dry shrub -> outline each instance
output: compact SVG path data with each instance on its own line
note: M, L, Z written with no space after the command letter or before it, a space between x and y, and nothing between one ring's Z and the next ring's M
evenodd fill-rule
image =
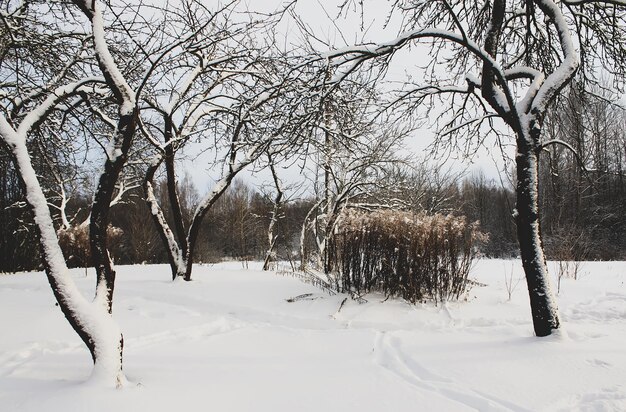
M89 226L85 224L70 227L69 229L62 228L57 231L58 239L68 266L69 268L80 267L87 267L92 266L89 238ZM107 233L109 249L115 248L120 242L123 235L122 229L109 225L107 228Z
M384 210L372 212L349 210L341 214L330 244L331 266L338 290L360 294L379 290L388 296L399 296L413 303L429 300L440 302L459 298L468 289L468 275L478 242L486 240L486 236L478 231L478 222L469 224L464 217L417 214L408 212Z

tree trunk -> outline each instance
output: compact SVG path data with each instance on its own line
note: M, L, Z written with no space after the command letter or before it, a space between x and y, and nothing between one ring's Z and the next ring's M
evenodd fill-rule
M268 249L266 253L262 270L267 272L270 268L270 264L273 259L275 260L274 254L273 252L277 238L272 238L272 240Z
M177 242L182 252L183 256L187 253L187 243L186 234L177 188L175 168L175 149L172 144L173 135L172 131L173 127L171 116L164 116L164 127L165 131L164 136L166 145L164 149L165 153L165 160L168 196L174 221L174 226Z
M107 154L103 172L100 176L92 205L89 231L92 261L97 273L96 294L94 303L111 315L116 274L108 249L107 228L110 222L109 217L110 206L117 181L127 158L134 134L137 111L134 109L127 114L120 113L117 132ZM119 360L115 365L119 370L117 385L122 386L121 376L123 349L123 336L119 332L119 341L117 345ZM96 356L104 350L95 346L92 356ZM98 359L94 357L95 370L99 374ZM110 343L105 349L110 350ZM112 368L113 366L108 365L104 368Z
M235 176L243 167L243 166L234 171L232 171L216 183L216 184L210 193L202 200L195 213L192 220L187 237L187 252L185 256L186 272L185 270L184 281L191 281L192 267L195 255L195 250L202 222L205 216L215 202L217 201L230 185Z
M557 307L551 288L541 237L538 209L538 156L535 149L526 136L519 136L518 141L518 153L516 158L517 174L517 191L516 214L517 232L523 267L525 272L529 292L534 331L537 336L545 336L549 335L560 326ZM538 134L538 130L533 131Z
M20 137L13 134L8 135L1 133L9 145L14 156L15 164L26 193L27 202L34 215L46 275L52 290L61 310L71 326L88 348L94 363L92 378L101 380L106 384L122 385L125 379L122 372L122 360L123 338L118 327L105 307L87 301L79 291L70 275L60 247L48 206L47 200L40 185L25 144L25 137ZM7 132L9 127L1 118L0 125Z
M113 295L116 275L108 250L107 229L110 221L109 217L110 205L118 178L126 161L131 144L135 129L137 111L134 109L127 114L120 113L118 128L108 152L103 171L99 179L92 206L90 224L90 243L93 263L97 274L97 280L96 299L106 306L108 313L112 312Z
M147 170L143 185L146 201L149 208L158 233L166 250L172 274L172 281L185 275L186 266L184 262L184 252L182 252L168 224L164 214L156 198L154 191L154 176L164 158L160 158L159 160L152 163Z
M94 0L73 0L74 4L81 10L90 21L93 35L95 57L108 86L113 94L117 103L119 117L114 134L107 148L106 159L103 171L99 178L92 205L90 224L90 243L93 263L97 274L96 296L94 301L106 307L107 312L111 313L115 280L115 271L107 248L107 229L109 222L109 212L113 195L118 178L126 162L136 128L138 112L135 93L127 83L110 53L105 37L105 28L100 3Z
M263 269L265 271L269 270L269 266L272 259L275 258L274 248L277 240L277 237L274 232L275 227L280 217L283 195L283 191L270 154L268 154L269 165L272 175L277 193L273 203L273 208L270 221L268 228L268 248L264 262Z

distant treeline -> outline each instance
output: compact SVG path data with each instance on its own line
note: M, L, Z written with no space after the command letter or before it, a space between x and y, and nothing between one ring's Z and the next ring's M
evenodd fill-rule
M626 181L623 173L578 172L571 158L563 152L558 175L545 164L543 169L541 194L544 241L549 259L626 259ZM214 262L224 259L263 260L268 247L267 231L273 207L271 197L240 181L236 181L212 209L202 228L198 254L198 262ZM489 234L489 239L482 247L481 254L489 258L515 257L518 251L512 212L516 202L512 189L479 173L438 187L431 197L443 200L429 207L429 212L466 216L469 221L480 221L480 231ZM24 203L21 187L7 156L3 152L0 158L0 169L7 172L0 175L0 272L13 272L40 268L39 253L32 218ZM167 263L167 257L140 189L132 189L124 202L112 209L112 227L120 229L111 231L111 252L116 264ZM301 225L316 199L301 199L284 203L275 232L278 236L275 250L279 259L299 259ZM70 266L82 267L90 262L87 235L76 233L60 238ZM190 218L199 196L188 177L180 182L182 212ZM78 221L87 219L89 198L71 198L67 213ZM163 185L158 192L166 211L168 202ZM314 239L307 236L304 241L312 243ZM411 208L419 212L420 204Z
M615 99L587 98L572 87L545 120L539 182L540 212L543 242L549 259L568 260L625 260L626 255L626 117L624 109L614 103ZM384 174L368 184L372 189L341 203L335 201L335 208L358 207L400 208L418 213L465 216L469 222L479 221L481 231L489 236L480 253L487 257L516 257L518 252L514 214L515 205L514 182L510 177L491 179L480 173L464 177L425 162ZM275 189L256 188L236 180L210 211L201 228L196 262L212 262L224 259L264 259L268 250L268 229L274 208ZM57 153L55 146L43 147L45 140L31 147L34 166L50 201L50 210L55 217L61 243L70 266L89 266L88 222L91 199L89 183L79 179L75 162L65 158L61 150L54 163L46 153ZM6 147L0 146L0 272L24 271L40 268L36 227L25 201L24 191ZM140 173L133 184L120 186L120 200L111 208L110 251L117 264L167 263L167 255L144 197ZM273 233L276 237L273 251L279 259L299 260L301 251L314 251L320 238L311 233L311 220L303 233L303 224L312 211L322 214L320 198L301 196L297 199L281 201ZM201 196L187 175L177 183L183 224L188 227ZM157 186L156 194L172 226L166 182L162 180ZM59 181L59 172L70 176L67 186L73 193L66 193ZM315 225L325 223L323 219L312 221Z

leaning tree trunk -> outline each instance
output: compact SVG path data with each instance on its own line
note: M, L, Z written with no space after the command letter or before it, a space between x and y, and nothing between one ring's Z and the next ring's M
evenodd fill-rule
M182 214L176 179L175 166L175 149L172 144L173 134L172 130L173 126L171 116L165 116L164 122L165 136L165 145L164 149L165 155L164 159L166 170L167 192L171 210L173 217L174 228L177 240L183 256L187 254L187 241L184 220Z
M83 12L90 22L93 35L94 51L96 59L107 84L114 96L118 107L118 120L115 132L107 150L107 158L96 189L92 206L90 225L90 244L93 262L97 275L97 279L95 303L101 306L110 314L112 310L113 295L116 275L107 247L107 229L109 222L109 215L110 205L118 178L126 162L136 128L138 111L135 91L129 86L110 52L105 36L105 24L100 3L95 0L73 0L74 4ZM119 375L121 375L123 342L123 337L119 333L119 343L117 347L119 351Z
M235 176L243 168L243 164L235 170L231 169L230 173L225 176L220 180L216 184L209 194L201 201L193 217L187 237L187 252L185 256L186 269L184 279L186 281L191 281L191 276L195 254L196 247L202 222L204 218L212 206L217 201L230 185Z
M92 379L102 380L104 384L120 386L125 380L122 371L122 336L118 327L104 306L87 301L77 288L71 277L60 247L46 198L40 185L26 146L26 138L10 131L10 126L0 116L0 133L10 148L14 156L15 164L26 193L27 202L34 216L45 270L51 288L61 310L71 326L88 348L94 363Z
M560 325L555 298L551 289L548 271L541 238L538 204L538 145L531 144L539 140L522 135L518 140L518 151L516 159L517 174L516 207L516 219L518 240L529 293L532 316L535 334L540 337L550 335L552 331L558 329ZM540 130L536 129L532 133L538 136Z
M149 165L143 185L146 201L151 213L155 226L163 244L166 248L168 259L170 265L173 281L180 277L184 277L186 269L186 265L184 260L185 252L182 251L166 219L165 215L156 198L154 191L154 176L164 158L161 157ZM183 238L183 243L187 240Z
M109 217L110 205L119 175L126 161L134 133L137 111L134 109L127 113L120 112L120 119L118 123L118 129L104 165L104 170L100 176L92 205L91 216L89 231L92 261L96 270L97 278L95 304L111 315L116 274L108 249L107 228L109 224ZM118 376L122 376L123 335L118 333L117 355L120 361L115 366L119 368ZM118 385L122 386L122 381L118 378Z
M172 144L173 134L173 125L171 116L164 115L164 127L165 145L157 160L149 165L143 185L146 201L153 217L157 231L166 249L173 280L180 278L185 278L187 269L186 260L188 246L180 202L178 195L175 170L175 149ZM166 189L173 220L173 229L168 223L164 213L154 193L154 175L162 163L165 163L166 173Z

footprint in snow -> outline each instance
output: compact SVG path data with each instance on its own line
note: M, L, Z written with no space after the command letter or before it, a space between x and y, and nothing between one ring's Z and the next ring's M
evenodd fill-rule
M609 368L612 367L612 364L608 362L598 359L588 359L586 362L589 364L596 366L605 368Z
M620 385L616 387L606 388L599 391L591 392L576 396L560 401L552 407L545 410L557 412L600 411L626 411L626 394L624 390Z

